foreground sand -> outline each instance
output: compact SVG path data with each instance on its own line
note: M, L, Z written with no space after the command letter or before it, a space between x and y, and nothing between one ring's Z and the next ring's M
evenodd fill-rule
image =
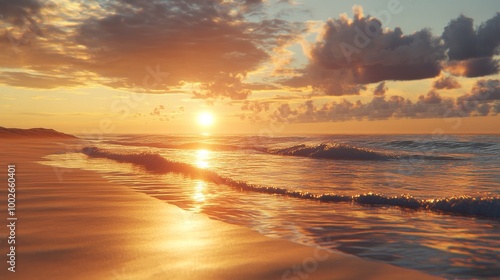
M43 141L23 140L1 140L0 169L0 179L4 187L0 188L0 226L0 247L1 251L0 279L288 279L292 280L317 279L435 279L426 274L381 263L367 261L354 257L265 237L249 229L212 220L203 215L193 214L124 186L109 183L96 173L74 169L59 169L35 163L44 155L64 151L64 147ZM17 182L16 272L12 273L7 270L7 213L7 163L15 163Z

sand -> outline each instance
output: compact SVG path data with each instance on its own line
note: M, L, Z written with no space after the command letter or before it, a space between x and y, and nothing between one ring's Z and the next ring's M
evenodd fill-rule
M212 220L201 214L193 214L124 186L110 183L94 172L63 168L59 169L36 163L45 155L66 150L63 146L52 144L50 140L17 139L13 140L0 140L2 151L0 155L2 188L0 188L0 219L2 227L0 234L0 279L227 279L288 279L292 280L315 279L429 279L436 278L417 271L397 267L383 263L363 260L359 258L323 249L304 246L284 240L269 238L247 228ZM16 164L17 193L16 210L16 273L9 272L7 260L8 247L7 210L7 166L10 162ZM59 140L71 142L76 140Z

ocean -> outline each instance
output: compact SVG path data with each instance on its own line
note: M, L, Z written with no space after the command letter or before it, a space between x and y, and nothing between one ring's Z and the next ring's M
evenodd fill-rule
M82 145L69 147L61 144L61 152L45 157L42 163L58 167L68 167L97 171L108 180L122 184L186 210L207 215L213 219L244 226L271 237L286 239L311 246L321 246L367 259L380 261L452 279L500 277L500 137L496 135L321 135L268 137L232 135L110 135L99 139L85 139Z

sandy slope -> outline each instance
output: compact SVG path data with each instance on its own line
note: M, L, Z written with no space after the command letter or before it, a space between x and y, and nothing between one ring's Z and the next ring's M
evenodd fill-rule
M16 273L7 272L7 228L2 224L7 224L6 182L0 190L1 252L0 279L288 279L292 280L317 279L427 279L434 278L418 272L381 263L364 261L358 258L299 245L287 241L268 238L246 228L211 220L205 216L193 214L123 186L109 183L93 172L71 169L57 169L35 163L45 154L64 151L63 147L40 140L18 140L0 140L1 149L0 160L1 168L0 181L7 182L7 163L16 163L17 197Z
M42 128L21 129L15 128L6 128L0 126L0 139L14 138L18 139L27 138L27 137L32 138L46 138L44 139L50 138L59 139L63 138L68 139L76 139L77 137L50 129Z

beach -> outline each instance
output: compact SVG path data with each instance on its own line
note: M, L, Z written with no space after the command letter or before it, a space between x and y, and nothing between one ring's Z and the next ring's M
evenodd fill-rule
M310 247L279 239L267 237L244 227L213 220L202 214L191 213L123 185L113 184L102 178L98 173L76 169L55 168L37 163L45 155L65 152L64 147L50 139L11 139L0 141L3 149L0 159L6 170L0 176L3 181L7 181L7 164L15 164L16 174L16 217L15 272L8 271L6 239L9 232L4 228L0 234L3 257L0 278L5 279L403 279L433 279L436 278L414 270L400 268L380 262L368 261L352 256L315 247ZM1 188L0 193L3 198L1 204L2 209L6 209L7 188ZM7 222L7 211L2 210L1 221ZM73 144L78 140L57 140Z
M403 279L500 279L500 1L416 1L176 0L108 0L104 1L0 0L0 171L0 280L133 279L230 280Z

